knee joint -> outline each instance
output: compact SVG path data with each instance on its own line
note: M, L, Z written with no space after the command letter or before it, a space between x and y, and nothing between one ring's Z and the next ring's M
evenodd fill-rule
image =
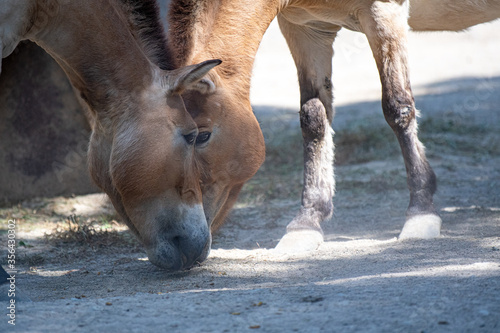
M389 125L393 128L403 128L405 129L410 127L411 123L415 120L416 116L416 111L413 105L406 105L402 104L402 105L393 106L389 105L384 105L383 110L384 108L384 115Z
M303 104L300 113L300 118L301 126L304 138L308 140L320 140L324 137L325 133L325 129L327 122L327 117L325 108L322 102L318 98L313 98Z

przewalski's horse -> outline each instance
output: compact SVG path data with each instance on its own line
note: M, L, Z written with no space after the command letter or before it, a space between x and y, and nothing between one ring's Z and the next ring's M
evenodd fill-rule
M202 96L211 94L216 86L206 76L210 69L219 64L219 59L173 70L156 4L153 0L2 0L0 8L0 49L3 57L8 56L20 41L27 39L35 42L45 49L60 65L91 110L92 133L88 153L90 173L96 184L108 194L114 206L126 223L145 245L150 261L154 264L170 270L187 268L207 257L211 243L210 224L223 216L235 199L234 193L256 172L263 159L263 140L254 142L256 136L262 136L254 117L244 116L237 119L227 116L227 122L221 117L215 126L208 120L203 124L196 124L186 110L180 94L190 91ZM210 200L202 201L201 182L209 192ZM219 169L219 162L226 166L229 160L237 164L238 168ZM240 148L250 145L257 154L248 153ZM239 138L244 129L252 135L248 138Z
M323 240L321 222L331 217L333 210L332 199L335 187L333 163L334 157L331 123L333 118L331 73L332 45L339 30L343 27L364 33L368 39L379 71L382 87L382 106L385 117L399 141L406 168L410 199L405 225L399 238L432 238L440 235L441 220L433 204L433 195L436 189L436 178L425 156L424 148L417 136L417 113L410 85L407 56L408 4L405 0L372 1L366 0L172 0L169 19L169 45L177 66L184 66L209 58L219 58L224 62L208 75L216 86L214 94L204 95L191 91L183 94L187 109L199 125L209 123L211 127L219 127L224 117L246 118L253 117L249 99L250 78L254 57L264 33L273 19L277 16L281 30L288 44L297 68L300 87L300 119L304 143L304 184L300 211L287 227L287 232L278 245L278 249L286 251L301 251L315 249ZM410 23L415 30L459 30L500 16L499 1L412 0ZM252 150L254 145L261 146L261 136L243 129L238 135L255 136L243 149Z

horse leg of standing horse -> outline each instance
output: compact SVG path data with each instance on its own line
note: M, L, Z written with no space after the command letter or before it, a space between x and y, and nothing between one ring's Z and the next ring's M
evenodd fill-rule
M331 25L323 25L321 30L310 27L294 24L287 20L284 12L278 16L279 25L293 56L298 72L301 96L300 120L304 143L304 185L302 193L301 207L299 213L287 226L287 233L280 241L276 249L282 252L302 252L314 250L323 242L323 234L320 222L330 218L333 212L333 205L332 201L335 186L333 165L334 151L331 124L333 116L331 73L331 66L333 53L332 44L340 27Z
M410 202L406 215L406 223L399 237L400 239L411 238L431 238L438 237L440 233L441 220L433 204L433 195L436 189L436 177L425 156L424 148L417 136L417 113L410 85L407 58L407 8L404 4L378 1L373 3L369 10L360 14L360 21L363 31L367 37L377 64L382 85L382 104L384 116L396 135L400 145L404 159L407 175L407 180L410 193Z

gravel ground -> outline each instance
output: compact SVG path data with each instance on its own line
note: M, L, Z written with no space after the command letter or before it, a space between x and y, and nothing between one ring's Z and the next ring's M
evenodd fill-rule
M422 111L422 124L444 123L463 124L475 131L436 131L436 126L421 126L421 136L431 138L427 153L440 181L436 201L443 219L442 237L434 240L400 242L395 239L403 225L408 196L402 159L398 155L336 167L338 187L334 217L325 224L325 242L318 251L308 255L291 256L274 253L272 249L283 234L285 227L299 207L300 196L283 196L262 201L238 203L227 224L215 238L212 252L206 263L187 272L168 274L150 264L141 249L131 252L112 247L99 252L66 245L40 264L26 264L18 274L16 284L34 301L17 303L16 327L9 326L5 317L0 323L0 331L39 332L86 332L98 330L108 332L294 332L500 332L500 155L497 148L500 137L500 73L498 33L500 26L499 22L481 26L464 33L411 34L410 43L412 79L417 105ZM384 128L379 99L380 86L375 66L364 36L343 31L335 45L334 80L337 110L334 127L337 134L361 124ZM261 46L256 63L252 91L253 105L265 131L298 130L298 91L293 63L274 22ZM99 195L63 200L60 215L76 213L91 215L110 208ZM27 256L44 250L42 228L19 231L19 238L34 246L23 250ZM267 143L277 145L271 135Z

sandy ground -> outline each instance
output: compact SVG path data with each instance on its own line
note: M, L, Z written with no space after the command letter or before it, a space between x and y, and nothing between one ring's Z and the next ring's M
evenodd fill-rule
M500 73L498 33L500 26L499 22L475 28L465 33L411 34L410 45L413 86L423 123L458 124L475 131L435 131L429 134L422 125L421 135L433 138L427 152L440 182L435 200L443 219L442 237L434 240L398 242L396 238L403 225L408 198L402 157L384 156L361 163L343 165L336 168L337 188L334 217L325 223L325 242L317 252L304 256L279 255L272 251L299 206L300 196L295 194L259 198L238 203L227 224L215 238L211 255L204 264L187 272L168 274L151 265L140 247L133 251L111 246L98 251L68 244L55 249L42 240L48 223L20 230L17 238L33 247L19 248L21 254L31 259L21 266L15 283L34 301L17 303L16 327L9 326L4 315L0 323L0 331L39 332L152 332L259 332L500 332L500 155L497 148L500 141ZM343 31L335 44L334 81L337 110L334 126L336 133L361 125L385 128L379 100L380 83L364 35ZM298 90L294 64L274 23L263 42L256 61L252 92L253 105L270 146L277 144L276 132L298 131ZM54 199L45 209L55 216L76 215L96 216L110 211L100 194L70 199ZM28 220L13 207L8 216ZM36 203L27 215L37 217ZM37 262L37 252L45 259Z

